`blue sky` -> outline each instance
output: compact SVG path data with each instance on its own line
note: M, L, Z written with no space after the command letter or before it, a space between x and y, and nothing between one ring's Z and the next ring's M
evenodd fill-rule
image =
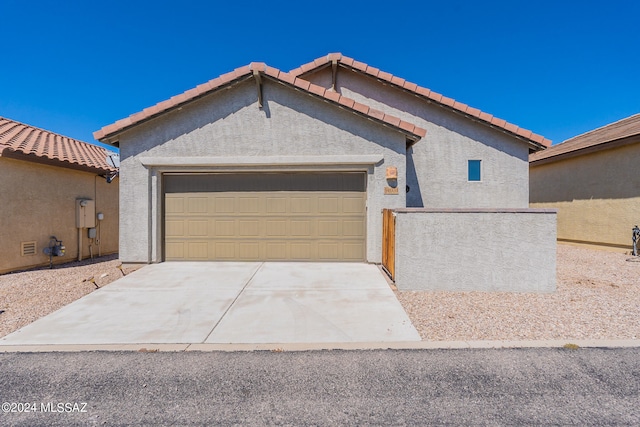
M2 54L0 58L0 115L92 143L93 131L252 61L262 61L286 71L331 52L339 52L548 137L556 143L640 111L640 1L608 1L489 1L430 0L416 1L261 2L250 0L232 2L204 1L48 1L0 0Z

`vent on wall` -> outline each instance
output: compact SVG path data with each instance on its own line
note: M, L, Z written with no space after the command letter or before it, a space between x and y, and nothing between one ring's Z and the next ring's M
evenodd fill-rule
M30 242L21 242L21 256L28 256L35 255L36 253L36 241L32 241Z

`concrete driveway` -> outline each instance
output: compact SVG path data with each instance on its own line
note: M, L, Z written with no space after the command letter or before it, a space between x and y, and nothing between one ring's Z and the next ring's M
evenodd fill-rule
M420 341L420 337L377 267L365 264L309 263L249 263L165 262L144 267L1 339L0 345L13 345L169 344L266 343L383 342Z

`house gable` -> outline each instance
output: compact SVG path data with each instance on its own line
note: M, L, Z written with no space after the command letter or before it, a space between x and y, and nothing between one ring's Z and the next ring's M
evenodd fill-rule
M399 90L404 91L474 120L509 133L515 137L523 140L530 144L533 152L551 146L551 141L526 129L521 128L513 124L443 95L371 66L338 53L331 53L290 71L291 75L305 79L325 87L332 87L336 89L342 73L339 69L368 76L384 84L389 85ZM319 74L320 70L325 72Z
M524 208L528 206L528 157L530 150L538 148L540 144L501 127L484 123L477 118L441 104L426 96L428 92L388 74L362 66L358 69L346 66L340 67L340 62L336 62L335 66L324 66L316 64L315 68L304 67L291 73L300 75L316 84L332 88L341 94L415 124L427 130L426 138L407 151L407 181L409 186L407 196L407 207L449 208ZM481 162L482 178L476 182L469 182L468 163ZM519 130L524 135L530 135L525 130ZM363 67L371 72L362 72ZM508 127L515 131L517 127Z
M224 89L211 91L145 118L134 116L131 121L102 129L102 140L119 143L121 160L121 213L122 258L134 262L161 261L166 247L163 228L163 184L166 176L173 174L312 173L359 172L366 181L366 228L367 236L366 259L373 262L379 260L381 243L379 213L383 206L405 207L405 181L406 148L426 134L424 130L410 123L325 90L302 80L293 85L286 77L275 77L259 72L260 83L252 72L246 79L238 77ZM385 189L388 184L385 173L387 167L397 168L396 192L386 196Z

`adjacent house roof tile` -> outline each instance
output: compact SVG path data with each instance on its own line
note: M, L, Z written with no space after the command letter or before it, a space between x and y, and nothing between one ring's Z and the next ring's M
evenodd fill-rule
M370 119L380 122L386 126L390 126L406 134L409 139L416 141L426 135L426 130L422 129L393 116L371 109L366 105L358 103L335 92L330 91L301 78L297 78L293 75L268 66L264 63L254 63L238 68L232 72L223 75L197 87L203 90L189 90L125 118L105 127L94 133L94 137L98 140L105 140L129 128L214 91L231 84L242 81L252 76L254 71L258 72L275 81L286 84L341 107L345 107L354 112L365 116Z
M21 159L47 162L47 163L76 169L87 170L98 173L107 173L115 170L106 162L107 150L102 147L77 140L6 118L0 116L0 156L7 156L18 155Z
M540 152L534 153L529 156L530 164L544 160L551 161L569 156L579 155L592 149L607 148L616 143L625 141L634 142L640 142L640 113L607 125L569 139Z
M333 60L337 60L341 66L359 71L384 82L409 91L424 97L429 100L435 102L460 113L474 116L489 125L500 128L514 135L525 139L531 142L540 149L551 146L551 141L533 133L528 137L523 136L523 133L518 131L520 128L503 120L497 120L492 116L475 109L468 111L468 106L429 90L412 83L407 82L386 72L381 71L366 64L345 56L340 53L331 53L324 57L318 58L311 62L303 65L289 72L297 77L304 78L304 75L327 66ZM369 72L374 69L377 72ZM485 119L487 115L491 119Z

